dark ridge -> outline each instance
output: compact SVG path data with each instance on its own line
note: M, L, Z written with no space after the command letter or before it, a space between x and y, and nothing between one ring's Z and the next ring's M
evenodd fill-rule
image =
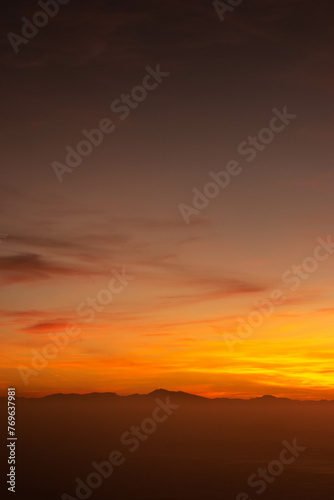
M73 393L58 393L36 398L35 397L17 396L17 399L21 399L32 400L36 399L40 400L75 399L81 400L98 399L103 399L107 400L116 399L120 401L123 400L139 400L156 398L169 396L184 401L198 401L196 402L243 404L247 403L268 404L286 403L290 404L295 403L308 404L317 404L334 403L334 400L297 400L286 398L281 398L270 395L264 395L260 397L251 398L247 399L219 397L213 398L209 398L180 391L171 391L161 388L153 391L147 394L138 394L138 393L122 396L112 392L101 393L97 392L83 394ZM7 397L3 395L0 399L4 399Z
M288 398L278 398L274 396L270 395L264 395L264 396L250 399L253 401L272 402L283 401L288 402L299 401L297 400L292 400Z
M170 395L171 396L180 398L185 399L194 400L196 399L197 401L204 400L210 401L210 399L201 396L195 395L181 391L170 391L163 389L157 389L146 395L145 396L157 398L155 397L165 397Z

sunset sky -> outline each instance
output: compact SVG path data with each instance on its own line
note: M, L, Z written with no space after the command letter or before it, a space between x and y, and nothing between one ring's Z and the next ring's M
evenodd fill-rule
M333 274L334 251L294 291L281 277L313 254L319 239L334 235L333 170L333 33L330 0L324 0L320 6L309 0L247 0L221 21L210 0L161 1L72 0L15 54L6 33L21 34L23 15L30 19L40 8L36 2L8 2L2 17L1 60L1 96L2 100L0 230L1 393L14 386L22 396L41 396L57 392L90 392L145 393L160 387L214 397L252 397L267 394L305 399L334 399ZM194 187L200 190L210 181L209 172L223 170L231 159L239 162L243 171L187 225L180 212L179 204L192 205ZM51 163L64 163L68 145L74 148L84 138L81 131L95 129L103 118L112 119L115 129L70 173L65 174L60 184ZM277 288L283 291L287 299L249 337L229 350L223 334L236 335L240 317L244 319ZM238 145L269 125L274 109L284 110L296 116L250 164L238 151ZM158 67L169 75L123 120L110 107L112 102L142 83L148 69ZM25 384L17 367L31 368L33 356L51 342L49 335L63 332L66 325L76 323L81 331ZM134 277L88 324L76 309L105 289L116 271Z

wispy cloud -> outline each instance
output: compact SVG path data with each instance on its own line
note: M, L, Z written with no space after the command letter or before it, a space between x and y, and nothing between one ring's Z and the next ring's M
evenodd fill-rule
M50 279L57 276L69 277L78 276L87 276L101 273L93 269L84 268L80 268L45 259L43 256L36 254L22 254L0 257L0 270L1 274L0 281L1 285L10 285L25 282L33 282Z

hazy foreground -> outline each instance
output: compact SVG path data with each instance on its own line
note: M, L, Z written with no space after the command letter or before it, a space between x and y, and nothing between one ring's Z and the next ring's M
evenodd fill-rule
M58 499L65 493L75 499L76 477L85 481L88 475L95 471L91 462L100 463L107 460L112 450L119 450L125 462L115 467L111 475L86 498L106 500L156 500L160 499L177 500L235 500L242 491L252 500L256 498L276 500L328 500L334 496L334 434L333 430L334 402L298 402L267 397L250 401L230 400L209 400L184 394L156 391L150 395L122 397L112 394L73 395L67 396L57 395L40 399L20 399L17 403L17 427L18 433L17 456L17 499L49 500ZM261 467L267 468L268 464L279 457L285 441L292 443L294 439L306 449L269 484L263 494L256 494L256 488L247 485L247 479ZM165 402L168 396L171 404L180 406L169 415L161 409L156 411L157 418L162 420L144 442L123 434L135 426L139 426L144 419L150 418L157 405L155 399ZM151 432L150 422L145 421L146 428Z

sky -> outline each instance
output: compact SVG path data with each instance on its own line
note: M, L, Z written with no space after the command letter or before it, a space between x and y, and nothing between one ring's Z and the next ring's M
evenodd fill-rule
M331 1L325 0L319 6L308 0L248 0L219 16L212 2L200 0L142 1L70 0L42 27L22 41L24 23L42 9L37 2L11 2L4 7L1 22L1 151L0 242L1 392L14 385L22 396L37 397L52 393L89 392L146 393L160 387L214 397L250 398L266 394L303 399L334 399L333 292L331 278L334 256L329 237L334 240L332 142L333 89ZM67 146L76 151L86 132L99 128L102 121L110 129L93 137L100 144L87 147L75 168L66 163ZM209 173L226 171L233 161L237 166L226 187L213 187L216 196L203 198L203 190L213 180ZM120 114L118 100L137 94ZM249 140L260 135L264 141L250 147ZM281 299L267 305L276 290ZM150 90L142 90L143 81L149 82ZM255 154L244 154L247 144ZM239 326L258 321L258 326Z

